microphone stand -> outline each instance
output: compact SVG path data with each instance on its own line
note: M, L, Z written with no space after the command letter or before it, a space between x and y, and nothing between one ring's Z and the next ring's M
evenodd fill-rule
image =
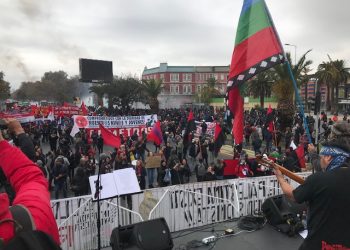
M98 244L97 249L100 250L101 250L101 226L100 209L100 196L102 188L101 184L100 186L101 178L101 170L100 172L101 166L101 161L99 161L98 176L97 180L95 181L95 185L96 185L94 197L97 199L97 230Z

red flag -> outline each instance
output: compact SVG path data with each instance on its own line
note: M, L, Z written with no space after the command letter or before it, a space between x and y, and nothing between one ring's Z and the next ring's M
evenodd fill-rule
M36 115L38 110L38 109L37 105L31 105L31 113L32 115Z
M88 110L85 105L84 102L84 100L81 105L82 114L85 116L88 115Z
M104 144L115 147L120 147L121 143L121 141L120 137L113 134L110 130L106 128L101 124L100 123L99 127L101 131L102 139L103 137Z
M243 141L243 137L244 117L244 102L243 98L240 93L240 90L238 86L232 87L228 94L228 106L234 117L232 132L234 139L235 144L237 145L242 143Z
M284 52L269 12L266 5L265 1L261 0L244 0L244 1L237 29L236 39L229 72L227 88L227 96L228 106L231 112L234 116L233 129L235 144L240 144L243 140L243 98L240 89L245 82L257 74L274 66L284 61Z
M66 107L70 106L70 104L66 102L65 103L64 101L63 106Z
M147 139L148 141L152 141L157 145L159 146L163 141L163 137L161 129L160 121L157 121L154 125L152 129L148 135L147 134Z
M266 124L267 128L268 126L268 131L272 133L274 130L273 112L270 103L267 111Z
M192 111L190 111L188 116L187 121L189 122L193 120L194 120L194 116Z
M295 152L298 158L300 167L303 168L307 167L306 166L305 161L305 157L304 148L303 144L300 144L295 150Z

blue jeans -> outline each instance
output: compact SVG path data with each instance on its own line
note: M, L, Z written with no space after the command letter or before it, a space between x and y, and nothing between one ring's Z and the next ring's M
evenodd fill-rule
M146 169L147 171L148 184L149 186L151 185L153 186L154 181L155 169L153 168L148 168Z
M67 198L67 192L66 181L62 182L61 180L60 182L56 182L54 185L55 197L55 199L59 199L59 191L63 190L63 197L66 198Z

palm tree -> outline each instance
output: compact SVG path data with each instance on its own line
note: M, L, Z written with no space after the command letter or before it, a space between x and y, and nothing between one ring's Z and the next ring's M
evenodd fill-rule
M323 62L318 66L318 70L316 74L320 82L327 84L327 110L331 110L332 114L338 111L339 84L346 83L350 77L349 68L346 68L344 60L337 60L333 61L329 55L329 62Z
M293 84L288 68L287 64L281 64L276 66L273 70L276 81L273 85L273 91L277 98L278 102L278 108L280 113L282 124L281 122L282 129L291 126L293 116L295 109L293 102L293 97L295 92ZM298 87L305 81L305 72L309 72L310 65L312 64L312 60L306 60L306 56L311 50L306 51L294 66L291 64L291 70ZM290 53L286 53L287 61L291 62Z
M103 96L107 93L106 86L104 85L96 85L89 88L89 90L90 93L95 93L97 97L98 101L98 105L102 107L103 105Z
M350 76L349 70L350 69L345 67L345 63L344 60L336 60L331 62L334 68L334 84L336 89L335 98L336 109L338 106L339 91L339 87L343 82L343 84L346 83Z
M149 104L152 111L157 112L159 109L159 105L158 96L161 92L163 88L163 83L161 79L151 79L149 80L143 80L142 83L143 85L143 89L146 95L146 99Z
M256 75L253 79L248 82L247 91L248 93L253 95L255 97L253 98L259 97L260 99L260 104L261 108L264 108L264 100L265 96L271 96L272 88L271 71L264 71Z
M318 67L318 69L315 75L318 79L319 83L321 83L326 84L327 88L326 108L328 110L330 110L332 106L333 100L333 98L330 90L334 89L333 88L332 83L333 76L332 67L333 69L331 62L322 62Z
M203 87L198 95L200 95L200 99L198 96L199 101L205 104L209 104L212 98L216 97L221 95L220 91L215 88L218 84L218 81L214 78L212 77L208 79L207 80L206 86Z

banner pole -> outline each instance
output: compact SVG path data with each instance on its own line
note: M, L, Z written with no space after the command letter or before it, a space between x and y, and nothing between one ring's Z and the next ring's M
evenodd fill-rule
M302 116L306 134L309 142L311 144L312 142L310 133L308 125L306 119L304 111L304 107L301 101L296 82L293 74L292 71L290 64L288 60L286 60L287 68L294 86L295 94L296 99L299 106L299 110Z

